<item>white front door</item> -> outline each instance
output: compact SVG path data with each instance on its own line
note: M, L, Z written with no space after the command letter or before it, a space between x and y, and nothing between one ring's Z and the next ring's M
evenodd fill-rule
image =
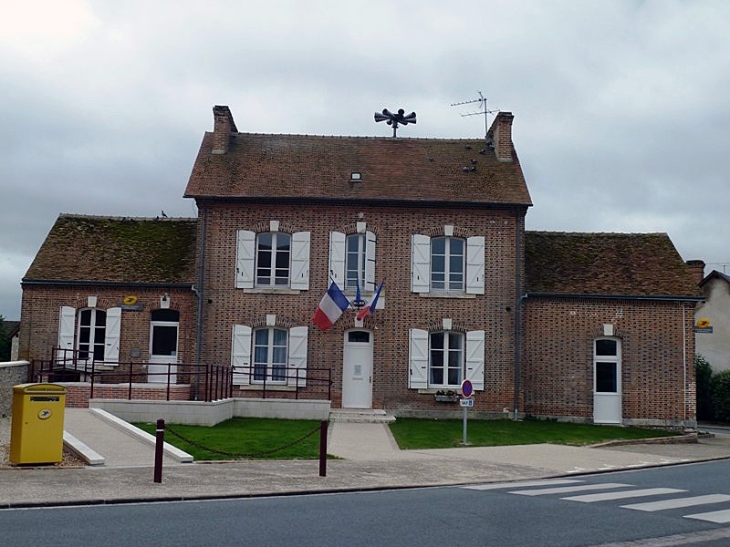
M618 340L606 339L599 339L595 341L594 364L594 413L593 422L599 424L622 424L621 364L620 344Z
M373 352L372 335L369 331L353 330L345 333L343 365L342 408L372 408L372 384Z
M176 383L178 332L178 322L153 321L151 324L150 345L150 355L148 367L148 382L153 383L167 383L168 381L172 384Z

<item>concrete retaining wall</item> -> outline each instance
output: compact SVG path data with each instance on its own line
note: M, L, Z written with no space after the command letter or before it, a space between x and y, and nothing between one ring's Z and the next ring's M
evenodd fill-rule
M29 366L29 361L13 361L9 362L0 363L0 418L10 416L12 407L13 390L13 386L26 383L28 382Z
M160 419L177 424L212 426L233 417L257 417L264 418L328 420L331 401L325 400L300 400L244 399L229 399L211 402L189 401L152 401L100 399L93 399L89 401L89 408L100 408L128 422L142 422L153 423Z

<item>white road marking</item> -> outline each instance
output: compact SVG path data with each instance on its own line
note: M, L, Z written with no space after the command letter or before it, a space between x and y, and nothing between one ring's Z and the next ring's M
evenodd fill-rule
M541 479L543 480L525 481L520 481L489 484L479 484L459 487L462 488L476 490L489 490L522 487L528 487L548 485L569 484L584 482L576 479Z
M673 493L686 492L686 490L675 489L671 488L654 488L650 489L642 489L618 492L614 492L584 495L560 498L565 500L583 502L587 503L639 497L644 497L656 495L660 495Z
M720 524L724 524L730 522L730 509L724 510L697 514L685 515L684 514L684 518L706 521Z
M633 485L620 483L603 483L601 484L591 484L576 486L549 488L530 490L522 490L512 491L508 493L521 495L532 496L555 494L560 494L583 491L598 490L603 490L626 487L630 487Z
M720 494L705 495L683 498L678 498L653 502L648 502L626 505L621 506L624 508L649 512L673 509L709 504L718 503L730 500L730 495Z

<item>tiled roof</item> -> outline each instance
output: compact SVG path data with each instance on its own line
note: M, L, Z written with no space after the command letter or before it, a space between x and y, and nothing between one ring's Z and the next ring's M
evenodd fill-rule
M116 282L137 283L192 283L194 279L196 231L197 220L193 219L118 218L91 216L60 215L37 254L23 281L39 280Z
M700 287L704 286L708 282L712 279L718 278L723 280L728 283L730 283L730 276L724 273L720 272L716 270L714 270L704 278L700 283Z
M699 297L699 291L694 277L666 234L571 233L545 232L527 232L525 249L526 291L530 293L642 296L678 296Z
M511 162L500 162L484 140L336 137L234 133L227 154L211 154L214 134L206 132L185 193L186 197L235 198L282 198L295 197L317 199L434 201L532 205L517 155L513 152ZM352 172L362 173L361 183L349 182Z

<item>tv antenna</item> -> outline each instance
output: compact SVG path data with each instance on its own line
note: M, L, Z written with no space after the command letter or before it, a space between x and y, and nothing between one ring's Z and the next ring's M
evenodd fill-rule
M453 107L470 104L479 103L479 109L478 111L461 114L462 117L480 115L484 115L485 131L485 139L488 132L488 114L492 114L499 111L499 109L493 110L488 110L487 105L487 98L483 96L482 92L478 90L479 98L477 99L449 104Z

